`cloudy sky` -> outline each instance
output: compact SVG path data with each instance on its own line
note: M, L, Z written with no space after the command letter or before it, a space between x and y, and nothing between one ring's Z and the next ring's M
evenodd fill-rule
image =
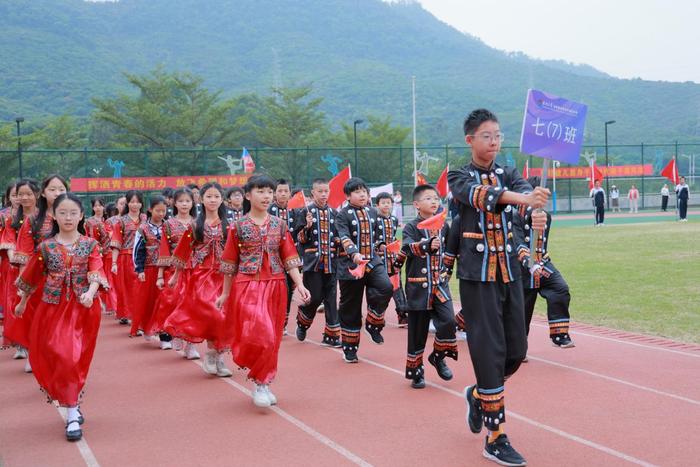
M616 77L671 81L700 81L700 0L466 0L417 0L428 10L440 19L458 29L477 37L490 46L507 51L521 51L532 57L546 59L561 59L576 63L585 63Z

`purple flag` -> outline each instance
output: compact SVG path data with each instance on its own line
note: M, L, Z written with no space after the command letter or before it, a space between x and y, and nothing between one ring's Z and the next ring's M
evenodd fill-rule
M583 139L587 109L586 105L548 94L542 91L531 89L527 93L527 98L520 144L520 151L526 154L573 164L578 164Z

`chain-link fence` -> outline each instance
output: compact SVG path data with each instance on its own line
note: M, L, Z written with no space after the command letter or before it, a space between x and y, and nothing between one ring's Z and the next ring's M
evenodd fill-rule
M208 176L242 173L241 148L170 149L85 149L80 150L32 149L20 151L16 150L0 151L0 181L4 186L18 178L21 170L23 176L39 179L51 173L58 173L67 178L159 177L169 176L194 177L195 182ZM419 146L415 163L411 147L248 148L258 170L274 177L288 179L293 186L308 187L315 177L329 178L350 163L353 175L363 177L372 187L392 183L395 189L403 192L407 201L413 185L414 165L431 182L435 182L446 165L456 169L468 162L470 155L468 146ZM587 159L594 158L599 168L619 168L605 180L606 192L614 184L620 191L621 208L627 207L627 192L634 184L640 192L639 208L658 208L661 204L661 187L669 181L660 176L660 170L676 155L679 172L686 177L691 189L691 204L700 204L700 198L697 193L695 161L700 158L700 144L666 144L610 145L606 146L584 146L579 165L561 164L557 170L550 170L550 187L555 193L557 212L590 210L588 180L584 178L560 178L555 173L564 174L570 167L587 167ZM514 147L502 147L497 159L498 164L515 166L521 171L527 160L532 168L541 168L543 160L522 154ZM91 193L107 192L99 189Z

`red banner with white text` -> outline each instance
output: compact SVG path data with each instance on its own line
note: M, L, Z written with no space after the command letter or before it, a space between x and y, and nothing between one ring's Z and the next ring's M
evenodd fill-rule
M151 177L94 178L72 178L70 181L70 187L72 192L121 192L130 190L151 191L159 191L166 187L177 188L193 183L201 186L208 182L217 182L225 188L235 186L244 186L251 174L238 174L236 175L203 175L181 176Z

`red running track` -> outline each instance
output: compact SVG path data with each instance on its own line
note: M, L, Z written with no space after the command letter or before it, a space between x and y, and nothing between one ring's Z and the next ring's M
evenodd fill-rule
M128 329L105 317L82 408L86 418L83 442L72 444L63 439L63 423L57 409L45 402L32 376L22 373L23 361L11 361L11 351L0 352L0 464L4 467L36 466L279 465L291 466L330 465L422 466L495 465L481 457L484 436L471 434L464 422L465 408L460 392L474 381L465 343L460 342L460 362L450 363L456 378L449 382L440 381L431 367L426 368L428 388L414 391L403 377L406 331L390 325L384 332L386 343L377 347L363 334L358 365L344 364L339 351L319 346L323 318L319 315L304 344L291 335L283 339L279 375L272 387L280 402L274 410L255 408L247 392L251 387L240 370L227 380L205 375L197 363L187 361L140 338L128 339ZM535 319L530 338L530 361L506 384L507 431L515 447L535 466L697 465L700 437L695 428L700 417L700 346L684 345L584 325L571 328L577 348L563 350L550 346L545 322Z

